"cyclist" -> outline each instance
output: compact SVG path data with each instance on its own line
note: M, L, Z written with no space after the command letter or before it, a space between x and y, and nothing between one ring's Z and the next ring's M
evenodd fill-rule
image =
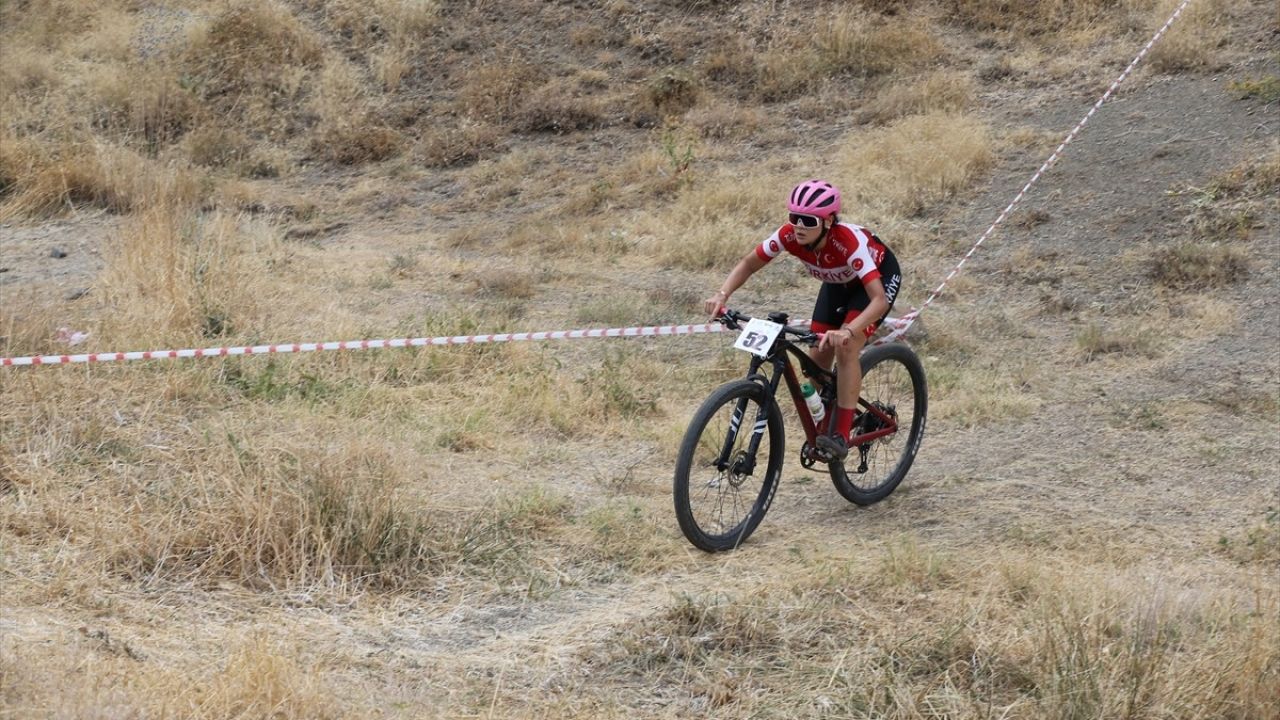
M705 301L706 312L719 317L732 294L755 273L784 251L799 259L811 275L822 282L812 316L812 330L822 336L819 343L809 354L823 368L831 368L833 356L838 370L836 433L817 437L818 447L841 460L848 455L848 442L861 385L860 352L893 305L901 285L900 267L893 253L871 230L854 224L840 222L841 194L831 183L816 179L800 183L793 190L788 200L789 220L740 260L714 295Z

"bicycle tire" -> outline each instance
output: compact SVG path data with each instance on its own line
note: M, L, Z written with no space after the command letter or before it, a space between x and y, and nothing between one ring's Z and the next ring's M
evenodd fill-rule
M849 473L846 466L862 462L861 448L852 446L844 463L830 463L829 472L834 486L845 499L860 506L872 505L890 495L904 479L914 460L922 441L927 415L927 384L922 364L914 352L903 344L891 343L870 348L860 357L863 379L861 397L890 410L899 418L899 431L866 444L869 459L866 473ZM912 414L909 419L903 417L906 403L902 393L909 388L911 393L910 404Z
M717 388L695 412L681 444L674 475L673 496L677 520L684 535L694 546L709 553L735 549L752 534L766 514L775 494L784 460L785 437L781 412L768 389L754 380L736 380ZM732 430L734 412L740 404L745 408L738 426L747 432L737 432L728 458L732 465L723 469L715 467ZM763 429L767 436L761 438L756 457L749 459L747 451L753 428L757 427L762 411L765 419ZM767 453L761 474L758 453ZM750 471L741 474L735 468Z

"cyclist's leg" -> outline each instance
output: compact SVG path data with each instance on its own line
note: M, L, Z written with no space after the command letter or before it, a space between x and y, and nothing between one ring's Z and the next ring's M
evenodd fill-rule
M844 316L848 292L844 285L823 283L816 301L812 316L811 330L816 333L822 333L839 327ZM819 351L815 345L809 351L810 357L821 367L828 370L832 367L835 356L835 350L829 347Z
M878 321L867 328L865 332L852 337L850 342L843 345L837 350L836 357L838 376L836 419L836 433L848 443L861 387L862 376L860 356L868 338L875 332L879 325ZM862 308L849 310L844 320L846 324L853 321L861 312Z
M836 360L838 371L837 405L835 419L836 435L847 442L849 437L857 407L857 402L861 388L861 372L860 355L867 341L875 332L883 318L879 318L860 336L852 338L852 342L844 344L836 353ZM870 303L870 298L862 284L856 281L846 286L846 301L840 323L847 324L855 320Z

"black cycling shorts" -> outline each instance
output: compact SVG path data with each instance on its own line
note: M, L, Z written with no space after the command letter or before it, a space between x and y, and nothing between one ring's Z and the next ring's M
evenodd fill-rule
M870 303L870 299L863 284L859 279L846 284L823 283L816 301L812 317L814 331L821 332L837 328L857 317ZM889 311L893 308L902 280L899 266L893 254L885 253L880 267L881 279L889 305ZM870 337L878 327L884 316L867 328L866 336Z

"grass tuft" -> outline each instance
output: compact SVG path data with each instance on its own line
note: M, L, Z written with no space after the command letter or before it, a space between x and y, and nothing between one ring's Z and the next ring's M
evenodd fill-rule
M1215 243L1183 242L1171 247L1161 248L1155 252L1150 271L1151 277L1161 284L1177 289L1210 289L1234 284L1245 280L1249 275L1249 257L1243 250L1234 246Z

